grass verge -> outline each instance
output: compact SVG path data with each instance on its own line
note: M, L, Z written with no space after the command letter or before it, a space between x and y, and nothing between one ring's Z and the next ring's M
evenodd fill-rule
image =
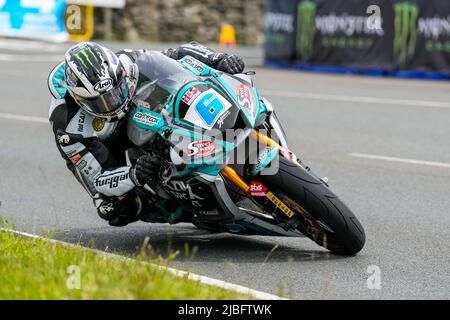
M44 240L21 237L8 232L0 231L0 300L7 299L249 299L249 296L175 276L164 270L159 270L151 265L138 260L129 261L101 256L91 251L75 247L67 247L63 245L50 243Z

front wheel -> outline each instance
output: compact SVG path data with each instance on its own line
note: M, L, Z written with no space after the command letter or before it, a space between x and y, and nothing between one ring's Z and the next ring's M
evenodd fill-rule
M355 255L362 249L365 243L365 233L363 228L358 220L349 208L321 181L302 168L283 157L279 157L279 169L276 175L260 175L257 179L266 185L283 201L289 205L295 214L289 219L285 216L281 219L297 221L296 228L303 232L307 236L321 246L335 253L346 255Z

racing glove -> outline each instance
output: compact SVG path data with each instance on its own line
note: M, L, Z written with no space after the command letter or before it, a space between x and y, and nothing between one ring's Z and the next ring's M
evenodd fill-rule
M160 170L161 170L162 159L160 156L153 154L147 154L138 158L135 164L131 167L130 172L130 176L132 180L136 186L143 186L146 184L154 190L156 189L159 179Z
M233 54L229 55L226 55L217 65L217 69L231 74L242 73L244 69L245 65L242 59L239 57Z
M141 219L147 214L156 210L154 204L157 200L157 198L152 196L148 191L141 187L137 187L132 191L121 198L113 197L100 197L94 198L94 203L96 206L98 215L103 219L108 221L109 225L114 226L123 226Z

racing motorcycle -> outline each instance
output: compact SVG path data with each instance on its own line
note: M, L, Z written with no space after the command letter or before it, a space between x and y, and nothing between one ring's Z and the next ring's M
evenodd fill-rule
M176 199L184 213L184 221L189 221L199 228L215 232L226 232L242 235L284 236L295 237L306 236L321 246L333 252L344 255L356 255L365 244L365 230L351 211L330 189L326 180L320 178L289 149L285 133L270 102L258 94L251 77L254 72L232 75L213 69L188 55L177 61L155 52L151 58L155 60L148 69L139 70L144 76L131 105L127 126L128 137L141 152L154 149L153 142L157 136L168 144L159 187L148 191L164 199ZM131 156L126 158L130 164L134 161Z

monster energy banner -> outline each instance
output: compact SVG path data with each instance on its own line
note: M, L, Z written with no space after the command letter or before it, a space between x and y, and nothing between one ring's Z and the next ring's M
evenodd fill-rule
M268 1L266 13L264 19L264 26L266 41L266 58L270 59L272 58L290 61L295 59L296 12L297 4L298 0L287 0L279 1L273 0L275 1Z
M267 7L266 20L266 30L273 33L273 29L268 28L271 24L269 18L281 14L288 16L287 7L291 8L291 21L294 25L294 32L274 43L273 36L266 37L266 59L280 61L302 67L307 66L312 69L327 67L357 71L362 70L368 71L375 70L386 73L397 73L405 71L420 73L437 73L450 76L450 0L297 0L294 6L291 1L270 0ZM279 49L284 46L284 51Z
M414 2L404 1L394 3L394 26L393 55L399 69L406 69L429 72L429 71L438 72L446 75L450 75L450 1L446 0L424 0Z

